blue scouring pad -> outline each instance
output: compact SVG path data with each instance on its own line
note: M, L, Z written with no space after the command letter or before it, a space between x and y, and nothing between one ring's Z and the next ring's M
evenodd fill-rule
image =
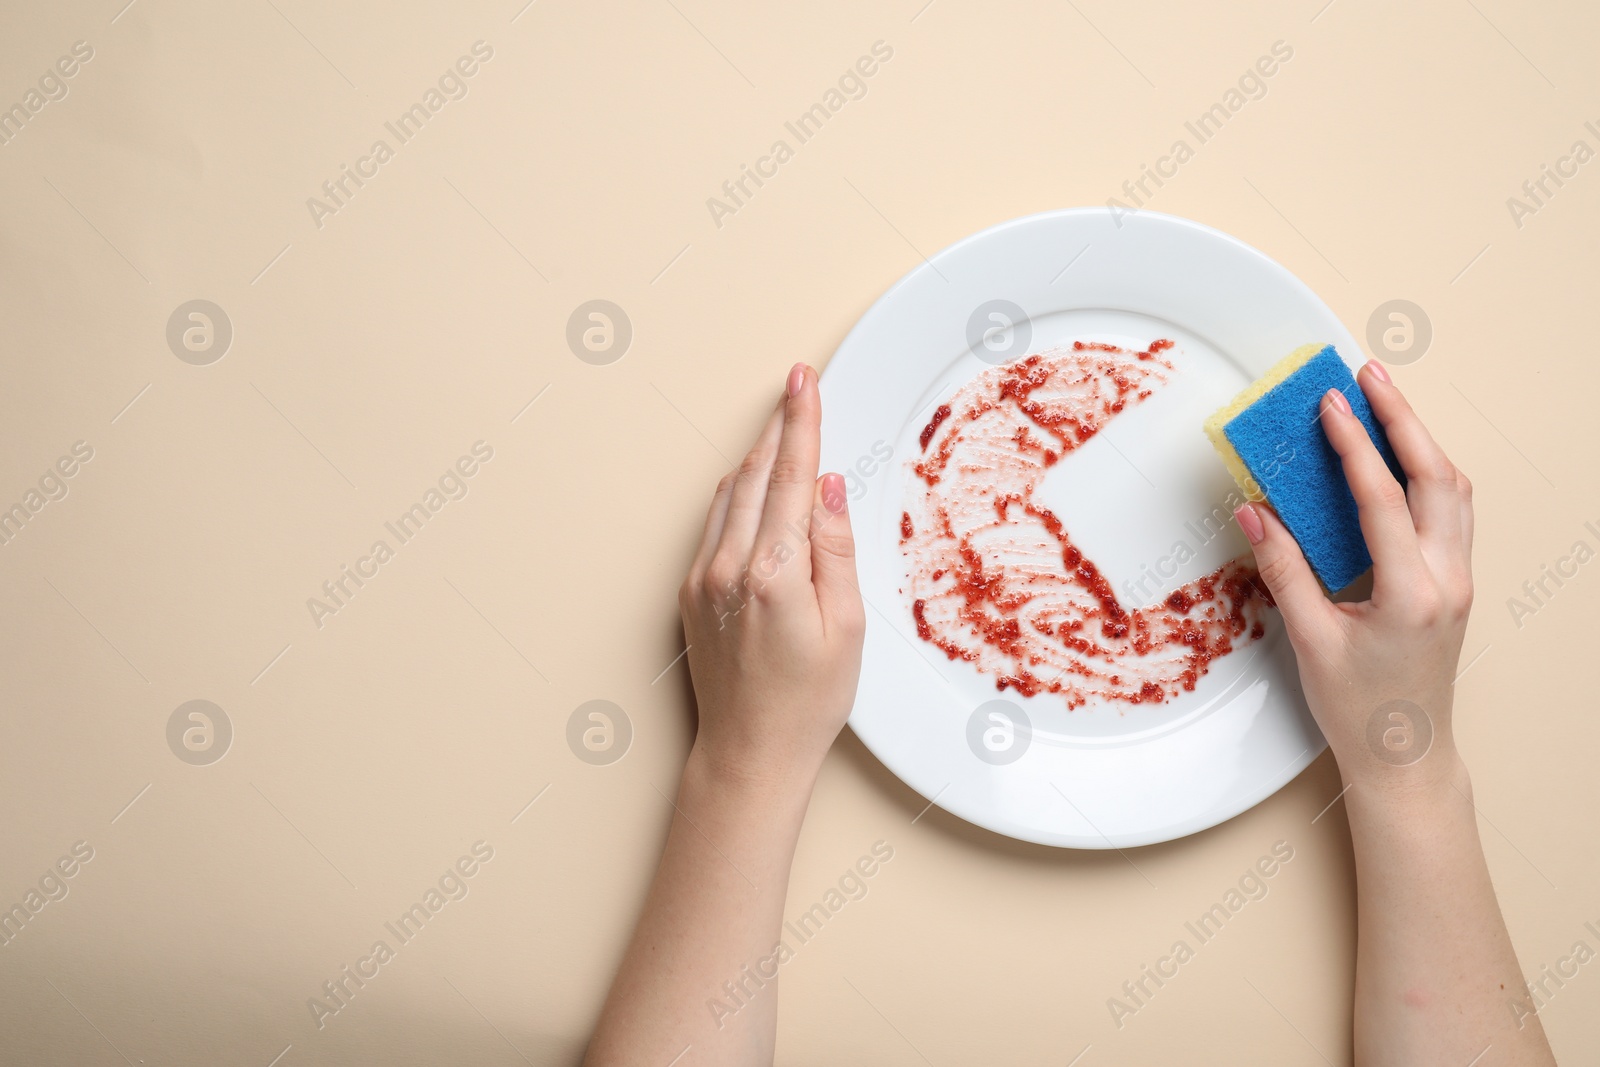
M1206 422L1204 429L1248 499L1269 502L1295 538L1320 581L1331 593L1341 591L1373 565L1360 528L1356 505L1343 474L1340 459L1325 436L1317 416L1328 389L1340 389L1402 487L1406 484L1403 472L1361 389L1333 346L1307 345L1290 354Z

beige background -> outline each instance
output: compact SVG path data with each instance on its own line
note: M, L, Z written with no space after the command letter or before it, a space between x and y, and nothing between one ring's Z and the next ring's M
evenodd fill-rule
M1594 6L1439 0L1399 7L1359 0L1213 5L935 1L758 5L700 0L439 4L76 0L7 6L0 38L0 104L10 105L80 39L95 55L0 153L1 506L10 506L80 439L95 455L0 553L5 691L0 900L8 908L80 839L95 855L0 953L0 1060L21 1064L576 1063L653 868L692 722L673 597L713 481L746 444L795 358L822 365L859 314L922 256L998 220L1113 196L1279 39L1295 56L1149 203L1236 234L1297 271L1361 337L1380 302L1408 297L1432 318L1432 350L1395 375L1479 489L1478 608L1468 635L1457 728L1475 776L1485 847L1525 971L1535 978L1600 923L1592 663L1600 565L1588 565L1519 629L1506 602L1599 522L1592 338L1600 164L1589 164L1519 229L1505 202L1600 119ZM1348 1060L1354 917L1348 828L1327 756L1259 808L1197 837L1119 857L1011 843L925 806L846 734L823 772L793 872L789 913L809 908L878 839L895 857L784 971L780 1063L1340 1063ZM1105 1004L1279 839L1296 855L1254 902L1119 1031ZM880 39L895 51L868 87L720 230L704 203ZM479 839L495 858L319 1032L306 1002ZM479 439L495 458L335 616L316 627L305 604ZM495 51L453 100L320 230L305 205L479 39ZM1543 1017L1564 1062L1584 1062L1600 1044L1600 963L1559 989ZM564 742L570 712L594 697L619 703L635 726L631 752L606 768L582 764ZM226 759L200 768L176 759L164 732L175 707L197 697L218 703L235 729ZM635 338L619 363L586 365L564 343L567 316L594 297L625 307ZM235 339L219 363L193 367L167 349L167 317L197 296L225 308Z

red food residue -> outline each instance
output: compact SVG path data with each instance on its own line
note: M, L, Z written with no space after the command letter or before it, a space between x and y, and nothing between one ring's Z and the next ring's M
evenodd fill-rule
M920 437L922 449L926 452L927 444L939 427L950 414L951 410L950 405L942 405L935 412L932 418L922 431Z
M1269 602L1253 569L1236 560L1170 593L1165 600L1144 608L1125 608L1100 570L1071 542L1064 521L1034 499L1048 468L1092 437L1115 415L1150 396L1173 366L1162 354L1174 343L1161 338L1139 352L1100 342L1081 342L986 370L939 408L920 435L923 449L900 526L913 616L920 639L996 678L996 686L1029 695L1059 693L1075 708L1095 698L1139 704L1162 701L1193 689L1212 661L1263 635L1262 610Z

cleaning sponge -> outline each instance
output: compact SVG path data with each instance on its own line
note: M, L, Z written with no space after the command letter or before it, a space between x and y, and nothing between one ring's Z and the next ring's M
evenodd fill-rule
M1323 397L1330 388L1341 391L1402 487L1406 481L1390 446L1352 374L1332 345L1298 348L1205 422L1205 431L1248 499L1269 502L1297 541L1321 583L1332 592L1340 592L1373 564L1359 526L1357 507L1342 471L1340 459L1326 438L1318 417Z

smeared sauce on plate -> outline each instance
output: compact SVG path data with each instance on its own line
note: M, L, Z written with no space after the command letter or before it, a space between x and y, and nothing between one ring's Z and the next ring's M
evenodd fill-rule
M923 452L915 463L900 528L911 613L920 639L994 677L997 688L1026 694L1059 693L1071 709L1095 699L1157 704L1193 688L1214 660L1261 636L1268 597L1253 568L1237 560L1182 586L1151 607L1125 608L1098 567L1073 544L1065 521L1040 502L1036 493L1048 470L1095 435L1116 415L1148 398L1174 368L1165 354L1174 342L1160 338L1141 351L1082 341L985 370L937 408L919 436Z

